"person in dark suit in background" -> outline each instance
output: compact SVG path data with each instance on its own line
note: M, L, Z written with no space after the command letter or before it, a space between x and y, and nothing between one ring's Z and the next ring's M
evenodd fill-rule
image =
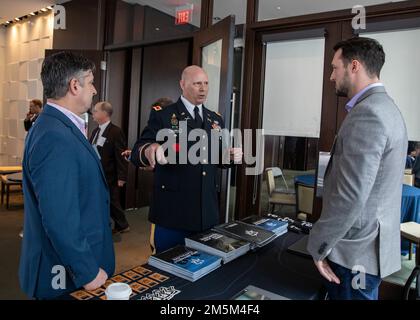
M420 188L420 143L417 143L415 147L416 156L415 160L413 164L412 170L412 174L414 174L415 178L414 185L415 187Z
M109 216L109 193L105 176L99 158L87 139L85 131L85 123L81 116L90 109L93 96L97 93L93 84L95 67L94 63L82 56L67 52L60 52L44 58L41 74L44 91L47 101L43 111L30 131L26 139L23 161L24 226L25 234L23 240L19 270L19 278L21 287L28 296L39 299L54 299L66 296L77 289L95 290L104 284L108 278L113 275L115 267L115 258Z
M97 151L101 161L106 177L110 193L111 203L111 217L114 222L113 234L129 232L129 225L124 212L121 206L120 199L120 192L127 179L127 174L128 164L121 154L125 150L127 145L125 136L120 128L111 122L111 118L113 111L111 103L105 101L97 103L92 110L93 118L99 125L92 133L89 141Z
M414 165L416 157L416 153L417 154L415 145L412 144L414 143L409 142L408 147L406 161L405 169L412 169Z
M26 116L24 120L24 127L26 131L29 131L33 124L35 122L39 115L42 111L42 103L39 99L34 99L30 101L29 107L29 111Z

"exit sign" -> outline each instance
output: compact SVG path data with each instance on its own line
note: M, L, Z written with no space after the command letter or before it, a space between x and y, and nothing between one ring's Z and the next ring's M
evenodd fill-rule
M188 24L192 22L193 10L193 5L191 4L192 5L187 5L179 7L176 8L175 23L177 25L179 25Z

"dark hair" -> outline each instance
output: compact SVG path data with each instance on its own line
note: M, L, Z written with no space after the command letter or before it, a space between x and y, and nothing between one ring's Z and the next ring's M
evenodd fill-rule
M380 72L385 62L385 54L382 46L379 42L374 39L362 37L353 38L337 43L334 47L334 51L339 51L337 50L342 49L342 59L346 67L353 60L357 60L363 64L369 76L371 77L375 76L380 77Z
M30 101L32 103L40 108L42 108L42 102L38 99L34 99Z
M95 72L95 64L90 60L80 55L69 52L60 52L45 58L42 66L41 77L44 89L44 95L48 98L58 99L65 96L69 87L69 83L72 78L78 78L82 77L83 73L89 71Z
M164 97L162 98L160 98L152 104L152 107L159 106L163 108L169 105L174 103L170 98Z

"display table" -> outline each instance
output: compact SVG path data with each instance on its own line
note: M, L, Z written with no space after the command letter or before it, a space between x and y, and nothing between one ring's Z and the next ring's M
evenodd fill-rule
M114 276L111 280L129 283L134 291L131 300L143 300L158 299L165 300L169 299L180 300L229 300L248 285L253 285L291 299L305 300L321 298L322 294L322 279L315 266L312 259L287 252L287 248L301 238L303 235L288 232L271 243L254 252L250 252L226 264L195 282L191 282L162 271L146 264ZM92 293L81 290L71 294L72 298L76 297L81 300L90 300L105 299L104 292L104 287Z
M0 166L0 175L5 175L14 173L23 171L22 170L22 166Z

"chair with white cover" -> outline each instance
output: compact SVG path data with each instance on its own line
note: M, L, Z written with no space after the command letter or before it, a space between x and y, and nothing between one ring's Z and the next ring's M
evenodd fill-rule
M266 179L268 191L270 209L270 213L274 211L275 205L283 205L296 206L296 195L294 190L288 187L287 183L280 168L276 167L272 168L266 168ZM279 177L280 175L285 186L281 188L276 188L275 181L275 177Z
M403 180L403 184L410 185L410 186L414 186L414 176L413 174L409 174L405 173L404 176Z
M297 206L296 211L297 209L297 219L305 221L309 218L307 217L312 214L313 210L314 191L314 187L298 183L296 183L296 192Z

